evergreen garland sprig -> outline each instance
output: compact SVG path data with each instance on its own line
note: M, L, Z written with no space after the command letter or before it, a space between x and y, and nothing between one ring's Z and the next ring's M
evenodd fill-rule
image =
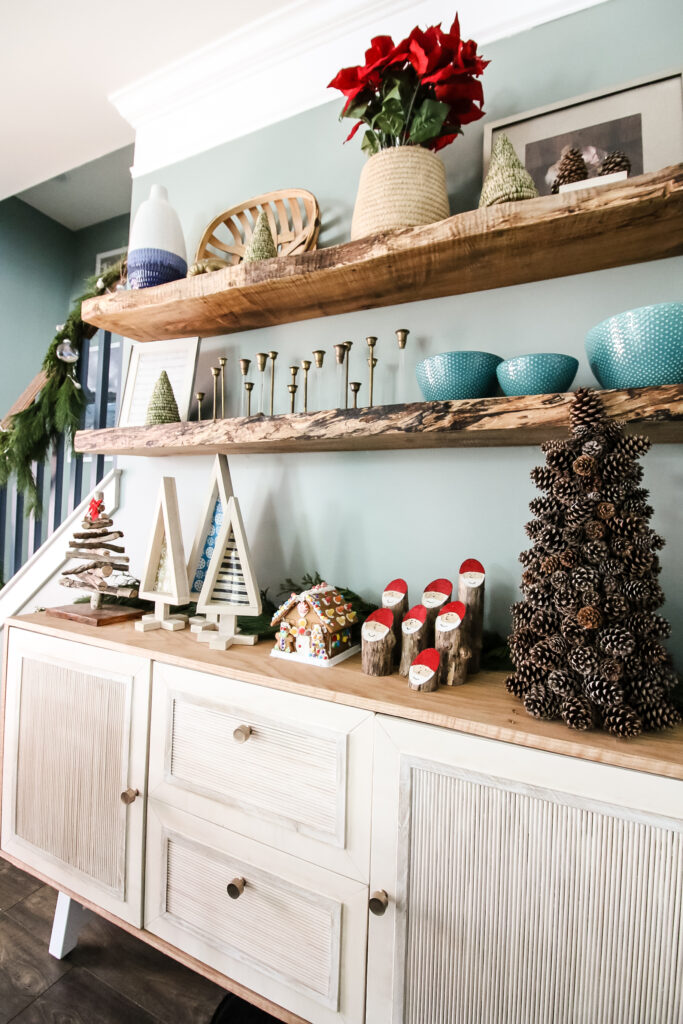
M95 274L86 280L86 291L76 299L66 320L56 333L43 360L42 368L46 374L46 381L30 406L12 417L8 428L0 431L0 485L5 485L14 474L18 492L25 496L25 515L32 513L39 518L42 510L31 464L45 462L51 448L62 435L72 444L75 431L79 428L86 403L86 398L74 375L74 364L68 364L58 358L57 347L67 339L80 356L83 341L92 338L97 329L84 323L81 317L82 302L101 294L121 280L125 271L125 258L99 275Z

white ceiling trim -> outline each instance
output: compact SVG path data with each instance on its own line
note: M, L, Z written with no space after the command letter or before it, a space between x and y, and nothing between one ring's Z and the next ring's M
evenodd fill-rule
M340 67L359 63L373 33L391 34L398 39L416 25L452 21L453 6L441 0L298 0L112 94L108 99L137 132L133 177L147 174L332 100L341 95L325 87ZM457 4L464 35L484 45L608 0L517 0L514 19L509 17L509 0L462 0Z

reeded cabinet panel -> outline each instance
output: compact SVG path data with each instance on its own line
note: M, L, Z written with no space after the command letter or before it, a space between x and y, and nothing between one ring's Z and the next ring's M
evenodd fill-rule
M591 1024L679 1024L683 1017L683 788L680 783L651 776L635 781L632 772L591 764L591 782L574 760L385 719L377 752L375 799L386 803L375 805L371 888L384 888L390 896L390 912L370 923L367 1018L375 1024Z
M149 662L92 648L12 628L9 640L3 784L2 848L50 877L134 923L141 923L143 794L127 806L120 795L130 787L144 794L149 686Z

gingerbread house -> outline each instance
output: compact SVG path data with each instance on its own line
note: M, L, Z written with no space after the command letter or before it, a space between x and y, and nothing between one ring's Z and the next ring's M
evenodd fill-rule
M298 594L294 593L282 604L273 617L271 626L279 626L274 648L271 653L275 656L328 667L358 651L360 647L352 643L352 631L357 622L357 614L350 603L332 586L324 582Z

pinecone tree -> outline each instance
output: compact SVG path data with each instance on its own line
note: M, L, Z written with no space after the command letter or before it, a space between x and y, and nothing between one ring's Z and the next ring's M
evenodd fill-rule
M581 151L575 148L569 148L563 154L558 167L557 176L552 186L552 193L557 194L561 185L567 184L572 182L584 180L588 178L588 171L584 160Z
M152 392L148 406L145 421L146 425L162 424L180 421L180 415L170 380L166 371L162 370Z
M91 608L100 608L104 594L127 598L137 598L139 583L129 575L129 560L123 545L115 542L123 537L123 533L112 529L114 521L106 514L102 491L96 491L81 525L82 529L72 535L66 555L71 559L85 559L81 564L63 571L59 581L61 585L91 592Z
M616 151L609 154L602 163L598 171L598 176L603 176L622 171L631 172L631 163L628 157L622 151Z
M656 552L664 542L648 525L652 512L640 483L637 461L650 447L646 438L623 435L623 427L607 419L597 393L583 387L576 392L570 412L570 437L565 441L543 445L547 464L531 471L531 478L544 493L530 503L535 518L525 527L533 546L521 554L523 599L512 607L513 629L509 644L515 671L506 682L508 690L520 699L533 717L560 718L570 727L582 730L596 725L617 736L628 737L674 725L681 719L669 697L677 679L669 655L660 640L669 635L669 623L655 612L665 597L657 581L661 566Z
M244 263L260 261L276 257L278 254L266 213L262 210L258 215L251 238L246 247L243 257Z

